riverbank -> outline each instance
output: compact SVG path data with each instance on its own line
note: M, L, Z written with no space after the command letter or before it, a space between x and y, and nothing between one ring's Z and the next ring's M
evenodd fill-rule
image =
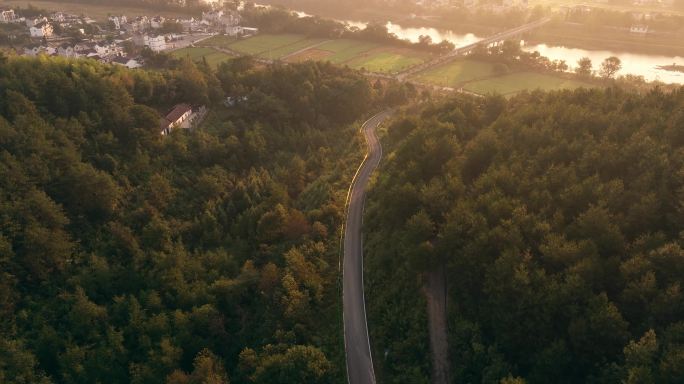
M551 47L565 47L572 50L588 50L587 56L591 56L591 52L602 51L621 56L638 55L650 55L661 56L666 61L661 61L650 67L654 69L656 65L666 65L672 62L669 58L684 57L684 34L656 34L640 35L612 28L589 28L583 25L567 23L557 20L548 25L532 32L523 38L528 46L544 45ZM407 33L414 38L420 34L433 35L433 40L447 38L446 31L458 35L489 36L499 32L496 28L486 26L447 22L444 17L437 15L423 15L397 14L390 10L381 11L374 8L365 8L361 7L352 9L343 5L334 10L327 8L323 9L318 3L288 0L266 0L267 3L280 5L291 9L296 5L297 9L306 13L341 20L385 22L389 21L402 29L404 33L397 33L403 39ZM651 80L664 79L656 74L649 75L642 68L635 74L642 75ZM552 58L565 60L569 62L567 58L561 56ZM457 45L464 42L451 40ZM674 82L680 83L681 79L673 79ZM663 78L672 80L666 74ZM601 61L606 57L600 57Z
M658 66L658 68L663 70L675 72L679 72L684 73L684 65L678 65L674 64L672 65L668 65Z
M261 0L259 4L266 4L274 6L280 6L318 16L338 20L348 20L366 23L379 23L386 24L388 21L406 28L432 28L441 29L464 34L471 33L477 35L488 36L499 32L504 29L490 26L464 23L454 23L443 19L442 15L423 14L413 15L384 8L365 7L349 8L342 6L336 9L332 9L325 5L318 4L302 3L297 1L279 0Z
M644 36L608 28L591 29L583 25L566 23L552 23L533 32L525 39L527 44L542 44L590 50L603 50L667 56L684 56L684 36L665 36L653 34Z
M611 2L601 2L595 1L590 4L592 8L612 11L625 12L632 12L656 14L675 15L684 16L684 9L657 5L660 2L650 2L650 4L619 4ZM557 10L570 6L588 5L586 0L529 0L529 7L542 6Z

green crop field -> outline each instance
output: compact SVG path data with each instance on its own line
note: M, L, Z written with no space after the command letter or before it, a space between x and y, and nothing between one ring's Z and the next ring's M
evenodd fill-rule
M455 87L465 82L493 75L493 66L491 63L468 60L457 60L421 73L414 78L418 81L441 86Z
M229 60L233 57L225 53L216 51L210 48L204 47L194 47L190 48L185 48L177 50L171 53L173 56L179 58L186 57L190 57L194 61L199 61L205 58L210 66L215 68L221 63Z
M312 46L326 40L321 38L307 38L296 42L276 49L267 51L258 56L263 57L269 59L279 59L283 57Z
M201 47L214 47L227 48L243 54L252 55L268 59L285 59L293 62L309 60L317 60L330 61L337 64L346 64L354 68L363 68L373 72L396 73L421 63L429 59L431 54L409 49L398 49L381 46L375 43L349 39L329 40L318 38L309 38L303 35L293 34L264 34L245 39L237 40L224 36L213 37L200 43Z
M245 39L239 40L229 44L229 48L244 54L253 55L258 55L263 53L265 55L270 56L269 51L274 51L286 46L294 44L306 39L306 37L302 35L292 34L283 34L275 35L265 34L263 35L259 35Z
M237 41L237 39L233 37L222 35L216 35L197 44L200 46L211 46L223 48L226 48Z
M468 83L463 87L465 90L482 94L493 93L498 93L504 95L511 95L524 90L533 90L538 89L546 91L565 89L573 89L581 87L590 87L593 85L578 81L567 79L557 76L527 72L521 72Z
M386 73L397 73L424 62L430 57L429 54L418 52L395 52L390 50L388 51L381 51L367 57L363 57L352 60L348 63L351 67L359 69L363 68L368 71Z
M221 52L215 52L206 56L205 57L209 65L214 68L218 67L218 65L222 63L230 60L234 58L233 57L225 53Z
M332 53L324 58L333 63L343 63L353 59L361 54L377 47L378 47L378 44L356 40L343 39L327 42L317 47L318 50L328 51Z

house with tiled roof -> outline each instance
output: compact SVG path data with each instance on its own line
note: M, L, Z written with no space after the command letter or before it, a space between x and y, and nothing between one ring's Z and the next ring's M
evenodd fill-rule
M132 58L123 56L118 56L114 58L110 61L114 64L121 65L126 67L130 69L133 69L142 67L142 63L137 59Z
M175 106L165 116L160 119L160 130L162 135L169 135L173 129L180 128L190 128L191 117L193 113L192 107L188 104L183 103Z
M51 24L47 22L42 22L29 28L31 37L38 38L51 37L53 33L53 28Z
M15 22L17 18L13 9L7 9L5 10L0 10L0 23L10 23Z

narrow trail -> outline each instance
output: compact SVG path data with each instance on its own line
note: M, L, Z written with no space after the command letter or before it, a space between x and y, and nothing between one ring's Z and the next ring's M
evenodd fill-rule
M368 152L357 172L350 187L347 199L347 215L344 236L343 281L343 299L344 335L348 384L374 384L375 380L366 317L363 281L363 237L362 233L363 213L366 189L370 176L379 164L382 156L382 148L375 131L377 127L391 115L391 111L386 111L374 116L363 124L362 128L368 147Z
M430 346L432 361L432 384L445 384L449 383L449 371L448 346L446 303L447 299L446 290L446 277L443 268L437 268L426 273L426 282L423 290L426 297L429 328Z
M279 60L284 61L290 58L298 55L308 50L316 48L326 43L333 41L334 40L326 40L319 42L301 49L286 55L279 58Z

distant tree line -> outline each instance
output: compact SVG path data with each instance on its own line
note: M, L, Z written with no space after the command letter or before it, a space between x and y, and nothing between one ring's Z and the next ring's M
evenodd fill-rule
M681 32L682 26L684 26L684 16L663 13L659 14L650 13L649 16L643 15L639 17L635 17L633 12L628 12L597 8L591 8L590 12L583 7L576 7L568 10L564 20L575 23L580 23L592 28L608 27L625 28L629 28L634 25L644 25L649 27L653 30L661 32Z

